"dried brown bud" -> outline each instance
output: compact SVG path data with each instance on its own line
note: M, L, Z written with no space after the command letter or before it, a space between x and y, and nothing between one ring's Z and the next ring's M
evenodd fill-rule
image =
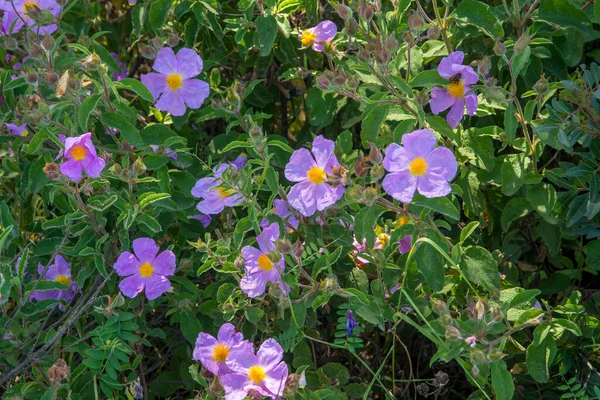
M44 50L41 46L37 44L33 44L29 49L29 53L30 57L34 58L38 58L42 56L44 54Z
M375 144L371 142L368 142L369 148L370 148L368 156L369 160L374 164L380 164L382 161L382 157L381 152Z
M173 47L177 46L181 39L178 35L171 33L169 33L168 36L167 40L167 44L169 47Z
M59 78L58 74L55 73L57 72L51 71L47 73L46 72L45 78L48 83L52 85L56 84L57 83Z
M70 374L70 368L63 359L59 359L56 363L49 368L48 373L48 377L52 385L58 385L62 381L69 378Z
M362 177L366 176L369 167L367 166L368 158L366 158L362 157L362 153L358 158L356 162L354 167L355 173L358 177Z
M55 163L48 163L44 166L43 171L49 180L58 180L60 175L59 168Z

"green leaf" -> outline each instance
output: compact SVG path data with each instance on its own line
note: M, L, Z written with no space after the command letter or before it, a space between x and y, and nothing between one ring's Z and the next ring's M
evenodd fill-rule
M526 303L531 304L537 295L538 295L542 292L537 289L533 289L529 290L525 290L520 292L511 299L509 304L508 309L515 307L521 304Z
M293 149L288 145L282 141L277 139L271 139L267 142L267 146L272 147L276 147L280 149L289 153L293 153Z
M502 177L502 193L507 196L512 196L521 188L524 178L524 171L522 163L518 155L513 155L511 154L505 158L501 169Z
M88 120L91 113L96 107L98 103L101 96L100 94L95 94L85 99L81 105L78 111L78 122L83 131L87 131Z
M379 218L387 209L378 205L371 206L362 208L355 216L354 227L356 237L358 242L361 243L366 237L369 248L373 248L376 238L374 228Z
M581 337L582 333L578 325L573 322L569 320L560 318L557 318L552 320L552 324L558 325L576 335Z
M180 328L181 326L181 331L190 344L194 345L198 335L202 330L202 326L200 322L196 317L194 313L191 310L181 311L181 321Z
M116 88L122 88L131 90L137 94L143 99L153 104L154 99L151 93L145 85L141 82L136 79L130 78L126 78L114 83Z
M492 385L494 392L496 395L496 400L509 400L513 399L514 394L515 390L514 382L511 374L508 370L506 364L503 360L499 360L491 363L491 367Z
M535 211L537 211L546 221L551 222L550 214L551 214L556 202L557 196L556 191L552 185L544 183L529 188L526 194L526 198L529 202Z
M253 324L257 323L262 319L264 315L264 311L260 308L256 307L248 307L244 312L247 320Z
M158 201L166 199L171 197L171 195L167 193L161 193L147 192L139 196L138 200L139 206L140 211L144 209L151 204Z
M443 288L445 279L444 257L432 246L426 242L422 242L417 249L414 256L417 268L424 277L426 283L432 291L438 291Z
M527 369L530 375L539 383L547 383L549 380L549 367L552 363L556 355L556 345L555 341L551 335L549 335L537 346L530 344L526 352Z
M573 27L585 34L592 31L592 25L586 13L580 10L569 0L545 0L540 2L540 7L539 7L536 19L561 27Z
M528 46L520 52L514 57L513 64L513 72L515 76L518 76L521 72L525 70L525 67L530 63L531 50L530 46Z
M457 221L460 219L460 213L456 206L446 197L428 198L421 196L416 196L410 204L413 205L427 208L436 212L437 212Z
M5 92L28 84L25 79L25 77L21 77L19 78L10 80L3 88L4 93Z
M159 34L161 29L166 22L168 18L170 9L172 5L172 0L157 0L150 6L149 19L150 25L153 31Z
M264 57L270 54L277 35L278 30L278 26L276 18L272 15L265 15L261 14L256 18L256 22L260 55L260 56Z
M504 123L505 133L507 140L510 145L513 145L515 140L517 128L518 128L518 121L516 117L516 108L512 102L507 108L504 115Z
M153 124L147 126L140 131L140 135L143 140L145 144L150 145L150 144L159 145L163 144L166 140L172 137L177 136L173 131L166 126L162 124Z
M510 226L512 222L527 215L532 209L529 202L525 199L521 198L514 198L509 200L504 209L502 213L501 220L501 224L504 231L507 231Z
M440 76L436 69L426 70L420 73L413 78L410 82L410 86L414 88L421 87L426 87L445 86L448 84L448 80Z
M144 145L144 143L141 137L137 128L125 119L125 117L120 114L114 113L106 113L102 115L102 119L107 125L120 131L123 138L129 142L132 146L140 147Z
M308 92L306 102L308 109L308 118L310 125L316 128L322 128L332 123L336 114L336 101L331 93L325 93L316 87L312 87Z
M481 224L477 221L473 221L468 224L461 230L460 237L460 242L464 242L479 226Z
M490 9L489 6L482 2L474 0L463 0L458 3L458 7L454 10L454 17L456 20L465 24L470 24L476 26L483 32L494 39L500 39L505 35L501 24Z
M29 187L32 194L36 194L40 190L41 190L48 181L46 174L43 169L46 164L45 159L41 158L33 163L31 165L28 172L29 180Z
M476 284L481 284L488 289L499 288L500 280L497 263L490 252L482 247L476 246L466 247L460 266L460 267L470 281Z
M370 303L369 299L361 290L354 288L346 288L342 291L346 294L357 299L360 303L364 304L368 304Z

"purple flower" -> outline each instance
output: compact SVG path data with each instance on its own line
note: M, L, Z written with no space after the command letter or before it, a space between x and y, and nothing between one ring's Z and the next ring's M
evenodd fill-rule
M286 364L282 361L283 355L283 350L275 339L268 339L261 346L255 356L252 348L244 347L232 351L226 362L227 366L234 372L221 377L221 382L225 389L227 400L242 400L250 390L254 390L262 395L273 399L282 396L288 374L288 369Z
M30 59L30 56L24 56L21 61L16 63L13 66L13 70L19 70L26 61Z
M353 331L357 326L357 322L355 318L354 317L352 310L348 308L347 311L347 315L346 332L348 337L352 335Z
M398 241L399 245L398 250L400 254L404 254L408 252L412 249L412 243L411 245L412 239L412 235L408 235Z
M176 57L171 47L164 47L158 53L153 67L158 73L141 74L141 81L151 92L155 100L155 107L160 110L168 112L175 116L183 116L186 111L186 105L193 109L198 109L209 95L209 86L206 82L192 78L202 73L203 63L201 58L194 50L186 48L180 49Z
M239 284L242 291L252 298L262 295L265 291L267 282L277 282L284 294L289 293L290 287L282 281L280 273L283 273L285 267L284 256L276 250L275 242L279 239L279 227L277 223L273 223L262 231L256 238L259 249L249 246L242 247L242 256L244 260L246 273ZM272 256L276 257L277 261L272 260Z
M29 135L28 128L26 124L21 125L17 125L12 123L5 124L8 128L11 135L19 137L26 137Z
M466 343L472 348L474 348L476 346L477 340L475 336L471 336L464 339L465 344Z
M75 182L82 180L82 169L86 172L88 176L95 178L99 177L105 166L105 161L101 158L97 156L96 151L91 139L91 132L74 138L70 137L65 139L64 157L69 159L60 165L61 172Z
M253 345L248 341L243 340L243 333L236 333L234 325L230 323L224 323L221 327L216 338L206 333L199 333L195 345L193 352L193 360L201 362L206 369L216 375L224 375L231 372L227 366L226 361L231 352L237 350L241 347L248 347L251 353L253 350Z
M434 148L436 143L436 137L434 133L426 128L402 136L402 142L403 146L393 143L387 148L383 163L384 169L391 173L383 179L383 189L395 199L407 203L411 201L416 190L425 197L430 198L445 196L451 192L449 181L453 179L456 174L458 166L455 156L450 150L444 147Z
M159 248L153 240L148 238L140 238L133 241L133 248L135 255L129 252L122 252L114 265L114 267L118 275L127 277L119 283L119 287L125 296L132 298L136 297L145 287L145 293L148 300L153 300L157 298L167 291L171 286L169 279L166 277L173 275L176 267L176 258L174 253L170 250L166 250L158 254Z
M465 53L458 51L452 53L441 61L438 67L438 73L444 78L449 80L448 88L434 87L431 93L432 98L430 104L432 112L436 115L445 110L451 108L445 119L453 129L458 126L463 117L466 105L468 115L473 116L478 106L477 94L469 93L470 85L477 83L478 77L474 70L469 66L462 65Z
M178 154L175 152L170 148L166 148L163 153L169 158L176 160L178 159ZM160 146L156 145L150 145L151 148L154 153L157 153L159 149Z
M337 32L337 28L335 24L328 20L326 20L321 22L316 26L300 32L299 39L304 47L312 46L313 50L320 52L324 51L324 44L332 40L335 36Z
M54 264L50 265L45 274L41 277L46 280L58 282L68 286L68 288L43 291L37 291L31 294L30 298L40 301L48 299L65 300L67 303L71 301L78 289L77 283L72 280L70 265L62 256L56 255ZM41 276L44 271L45 267L38 263L38 272ZM64 308L61 304L58 308L64 311Z
M6 34L10 34L18 32L24 26L24 22L29 26L35 25L36 21L27 15L36 8L42 11L47 10L51 12L53 16L58 16L62 9L54 0L15 0L11 1L5 0L0 0L0 10L5 12L2 21L2 31ZM53 23L48 25L34 27L33 31L42 35L50 34L57 30L57 25ZM14 26L12 30L10 29L14 21Z
M242 169L246 164L248 159L248 158L245 154L241 154L233 161L229 163L229 164L233 166L238 170Z
M298 182L289 192L288 199L291 206L305 216L312 216L317 210L321 211L341 199L345 190L342 185L334 187L327 183L327 176L332 174L332 168L338 168L339 164L333 152L335 145L333 141L325 139L321 136L317 136L314 140L312 146L312 153L303 148L295 151L285 169L285 176L289 181Z
M196 182L195 186L192 188L191 193L194 197L203 199L197 205L197 209L202 213L207 215L220 213L226 207L233 207L243 202L243 197L236 193L234 189L229 189L220 187L222 174L230 167L237 170L235 166L228 164L222 164L214 170L214 176L210 177L202 178Z
M199 215L190 217L191 218L200 221L205 228L209 226L212 220L212 217L209 215Z
M118 59L118 55L116 53L112 52L110 54L116 62L120 69L120 71L117 71L113 72L113 80L115 81L119 81L123 79L128 77L128 75L127 70L122 62Z
M288 227L288 231L291 232L298 228L299 224L298 220L290 210L287 204L284 200L280 199L275 199L273 202L273 214L277 215L283 219L288 221L289 225L293 226L293 229ZM260 227L263 228L267 227L269 224L268 220L265 218L260 222Z

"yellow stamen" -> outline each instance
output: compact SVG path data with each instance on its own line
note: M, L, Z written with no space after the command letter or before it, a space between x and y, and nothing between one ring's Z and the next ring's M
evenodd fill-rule
M233 189L218 188L217 190L220 195L224 198L231 196L233 193L234 192Z
M22 132L22 137L27 137L29 134L29 132L25 130L25 131Z
M86 149L82 146L78 145L80 146L76 146L71 149L71 154L74 160L79 161L85 159L86 153Z
M140 275L145 278L152 276L154 268L150 263L143 263L139 268Z
M451 97L456 98L463 98L464 96L465 89L464 84L463 82L459 80L459 81L450 83L447 90Z
M306 174L309 181L309 182L317 184L321 184L325 182L326 175L325 171L321 168L317 166L313 166L308 170Z
M406 216L402 216L399 221L400 225L401 226L402 226L410 222L410 218Z
M253 382L256 384L260 384L266 378L266 374L263 368L259 366L253 366L249 369L248 374L248 378Z
M272 270L273 266L273 264L266 254L261 254L258 258L257 263L259 268L264 271L268 271Z
M176 90L180 88L183 84L183 80L181 75L179 74L174 73L169 75L168 76L166 80L168 87L172 90Z
M422 157L418 157L411 161L410 166L409 164L410 171L412 175L420 176L424 175L428 167L427 162Z
M26 1L23 6L23 9L24 13L28 13L29 10L35 8L35 7L39 7L37 1Z
M71 279L65 275L60 275L56 277L55 281L56 281L63 284L68 285L71 283Z
M387 233L382 233L378 235L378 239L381 246L383 248L387 247L390 237Z
M227 357L229 353L229 348L224 344L219 343L214 347L213 354L213 360L219 362L225 362Z
M308 31L304 31L301 35L301 42L303 46L308 47L306 46L311 46L314 42L316 38L316 34L311 31L312 30L306 30Z

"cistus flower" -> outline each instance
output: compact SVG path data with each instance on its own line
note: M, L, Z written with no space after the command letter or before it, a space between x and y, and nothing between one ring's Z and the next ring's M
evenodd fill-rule
M203 68L203 62L201 58L194 50L186 48L179 49L176 57L171 47L163 47L158 53L153 68L159 73L150 73L141 75L141 81L151 92L155 100L155 107L160 110L169 112L174 116L183 116L186 111L186 106L192 109L198 109L209 95L209 86L206 82L193 78L201 73Z
M148 238L138 238L133 241L133 248L135 255L129 252L122 252L114 265L115 270L120 277L127 277L119 283L119 287L125 296L132 298L136 297L139 293L145 289L145 293L148 300L154 300L170 289L171 285L167 277L173 275L176 267L176 258L174 253L170 250L166 250L158 254L159 248L153 240Z
M21 137L27 137L29 134L28 128L26 124L21 125L17 125L12 123L7 123L6 125L9 130L9 133L14 136Z
M467 344L472 348L476 348L475 347L477 343L477 340L475 336L471 336L466 338L465 337L464 342Z
M113 80L115 81L119 81L125 78L127 78L128 75L127 70L122 62L118 59L118 55L116 53L112 52L110 54L114 60L115 60L117 65L119 66L120 70L118 71L113 72Z
M230 355L226 361L227 367L233 372L221 377L221 382L224 387L227 400L241 400L246 397L249 391L253 390L264 396L274 399L282 397L288 373L288 366L282 361L283 355L283 350L275 339L267 339L260 347L256 355L252 348L244 347L232 350Z
M434 149L436 142L436 137L434 133L426 128L402 136L402 147L393 142L386 150L386 154L382 164L389 173L383 180L383 187L386 192L395 199L407 203L411 201L416 190L425 197L430 198L445 196L451 192L451 187L449 183L457 173L458 164L452 151L444 147L438 147Z
M345 190L341 184L335 187L327 183L327 177L333 175L332 169L340 166L333 152L335 145L333 141L325 139L321 136L317 136L312 142L312 153L304 148L295 151L285 169L285 176L289 181L298 182L290 191L288 195L289 204L305 216L312 216L317 210L321 211L340 200Z
M253 352L253 346L250 342L243 340L243 333L236 333L234 325L230 323L224 323L221 327L216 338L211 335L202 332L198 335L193 352L193 360L201 362L206 369L216 375L224 375L231 372L226 364L226 360L232 351L240 350L240 347L249 347L249 351Z
M245 154L241 154L234 160L229 163L229 164L233 166L238 170L242 169L246 164L248 159L248 158Z
M333 39L337 33L337 27L332 21L326 20L321 22L315 27L300 31L299 35L299 39L304 47L312 46L313 50L320 52L324 51L324 45Z
M273 202L273 214L277 215L288 222L292 226L287 229L290 232L297 229L299 225L299 221L290 210L287 204L284 200L280 199L275 199ZM260 225L261 229L266 227L270 224L266 218L261 221Z
M193 216L189 218L195 219L201 222L201 223L205 228L209 226L212 221L212 217L209 215L196 215L198 216Z
M1 27L3 33L8 34L16 33L26 24L29 26L35 25L36 21L30 17L29 13L36 12L38 8L41 11L50 11L53 16L58 16L62 9L56 1L52 0L0 0L0 8L4 13ZM37 34L44 35L53 33L57 28L57 24L48 24L50 25L38 26L31 29ZM14 27L11 28L14 22Z
M91 131L85 134L75 138L71 137L66 138L65 143L64 156L67 160L60 165L60 169L62 173L75 182L82 180L82 169L89 176L93 178L99 177L105 166L105 161L101 158L97 156L96 151L91 139Z
M273 223L262 231L256 238L259 249L249 246L243 247L241 252L246 273L239 284L242 291L252 298L262 295L265 291L267 282L274 282L279 285L283 293L287 295L290 289L288 285L283 282L280 274L285 270L285 263L283 254L277 252L275 243L279 238L279 227L277 223ZM272 260L272 255L277 256L277 261Z
M43 279L50 281L58 282L68 286L68 288L62 289L57 289L42 291L36 291L31 294L30 298L40 301L48 299L65 300L68 304L74 296L78 290L78 285L72 278L70 265L61 255L56 255L54 262L54 264L48 266L45 274L43 274L45 267L38 263L38 272ZM64 311L64 307L59 305L60 310Z
M167 149L164 149L163 153L169 158L176 160L178 159L178 154L170 148L165 148ZM150 145L150 147L154 153L157 153L159 149L160 146L158 145Z
M348 337L352 335L353 331L357 326L357 322L355 318L354 317L352 310L348 309L347 310L347 315L346 332Z
M199 179L190 192L194 197L202 199L197 205L197 209L202 213L208 215L220 213L226 207L232 207L238 205L243 202L243 197L237 193L234 189L221 187L221 175L229 168L233 168L237 171L237 166L230 164L222 164L214 170L214 176Z
M430 104L432 112L436 115L445 110L451 107L445 119L453 129L457 127L462 119L466 108L468 115L473 116L478 106L477 94L471 93L466 94L470 89L470 85L477 83L478 77L473 68L462 64L464 57L464 52L457 51L452 53L441 61L438 67L438 73L444 78L449 80L448 88L434 87L431 93L432 98Z

